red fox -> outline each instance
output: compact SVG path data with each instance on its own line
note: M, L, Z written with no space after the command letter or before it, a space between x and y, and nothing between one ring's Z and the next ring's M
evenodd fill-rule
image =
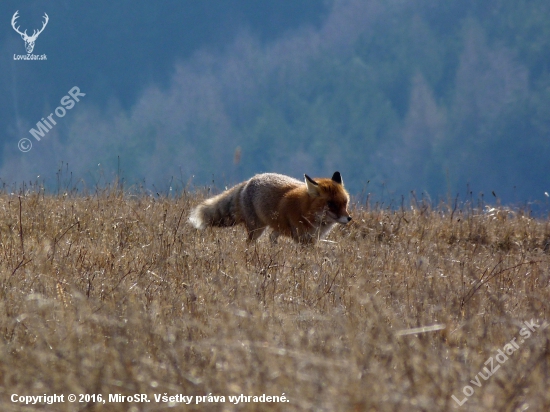
M350 195L345 190L340 172L336 171L331 179L325 178L313 179L305 175L305 184L293 178L284 175L272 173L259 174L205 201L192 210L189 220L196 229L203 229L208 226L225 227L243 223L247 230L249 241L255 241L268 226L273 229L270 238L275 244L279 235L285 235L300 243L312 243L324 237L336 223L346 224L352 219L347 210Z

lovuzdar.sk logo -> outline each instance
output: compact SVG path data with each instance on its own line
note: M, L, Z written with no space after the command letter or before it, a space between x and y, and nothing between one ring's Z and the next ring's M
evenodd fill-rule
M47 25L49 20L49 16L45 12L43 18L44 20L42 24L42 28L38 30L34 29L32 35L27 35L27 28L22 32L19 25L17 25L17 20L19 17L19 11L16 11L12 17L11 24L13 28L21 37L24 41L27 54L25 55L20 55L14 54L14 60L47 60L46 54L38 55L33 54L35 43L38 37L43 31Z

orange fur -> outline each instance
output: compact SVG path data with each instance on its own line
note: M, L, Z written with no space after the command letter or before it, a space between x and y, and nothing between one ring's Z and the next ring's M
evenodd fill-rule
M335 172L332 178L311 179L305 174L305 184L288 176L270 173L258 175L202 203L193 210L189 219L196 228L202 229L208 226L229 226L240 223L245 224L250 241L257 239L268 226L272 228L271 240L275 242L279 235L288 236L301 243L310 243L324 237L336 223L345 224L352 219L347 210L349 195L345 189L339 172Z

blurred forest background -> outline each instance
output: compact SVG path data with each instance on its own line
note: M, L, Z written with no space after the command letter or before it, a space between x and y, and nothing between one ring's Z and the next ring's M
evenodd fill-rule
M92 186L113 180L118 172L128 185L141 182L165 190L171 186L229 185L266 170L302 177L304 173L324 177L339 169L352 194L371 193L385 200L424 194L434 201L483 192L489 201L493 191L502 203L547 205L550 186L550 1L546 0L407 0L256 1L252 0L153 1L7 1L0 5L0 177L6 185L39 180L54 188L61 168L66 185ZM41 118L51 114L71 87L77 86L87 95L38 143L28 133ZM14 61L13 54L25 54L23 42L9 23L16 9L22 29L39 29L45 11L51 20L37 40L34 54L47 54L47 61ZM33 139L33 149L26 154L19 151L16 144L23 136Z

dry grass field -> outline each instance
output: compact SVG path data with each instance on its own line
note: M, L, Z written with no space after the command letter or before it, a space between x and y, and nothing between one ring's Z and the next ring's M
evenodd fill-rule
M304 247L282 237L276 246L264 235L256 244L247 244L244 227L197 231L186 223L188 213L204 197L187 193L175 198L144 194L133 195L110 189L87 195L48 195L37 189L21 194L0 193L1 222L0 229L0 411L456 411L550 411L550 329L543 329L545 320L550 320L550 222L501 209L489 211L468 203L433 208L420 202L393 211L382 207L354 206L352 225L332 231L326 242ZM64 403L27 405L12 400L22 396L64 394ZM284 396L288 402L231 402L228 396ZM109 395L147 394L150 403L109 402ZM193 396L190 405L165 398L158 403L154 397L179 395ZM87 402L67 402L68 394L88 394Z

